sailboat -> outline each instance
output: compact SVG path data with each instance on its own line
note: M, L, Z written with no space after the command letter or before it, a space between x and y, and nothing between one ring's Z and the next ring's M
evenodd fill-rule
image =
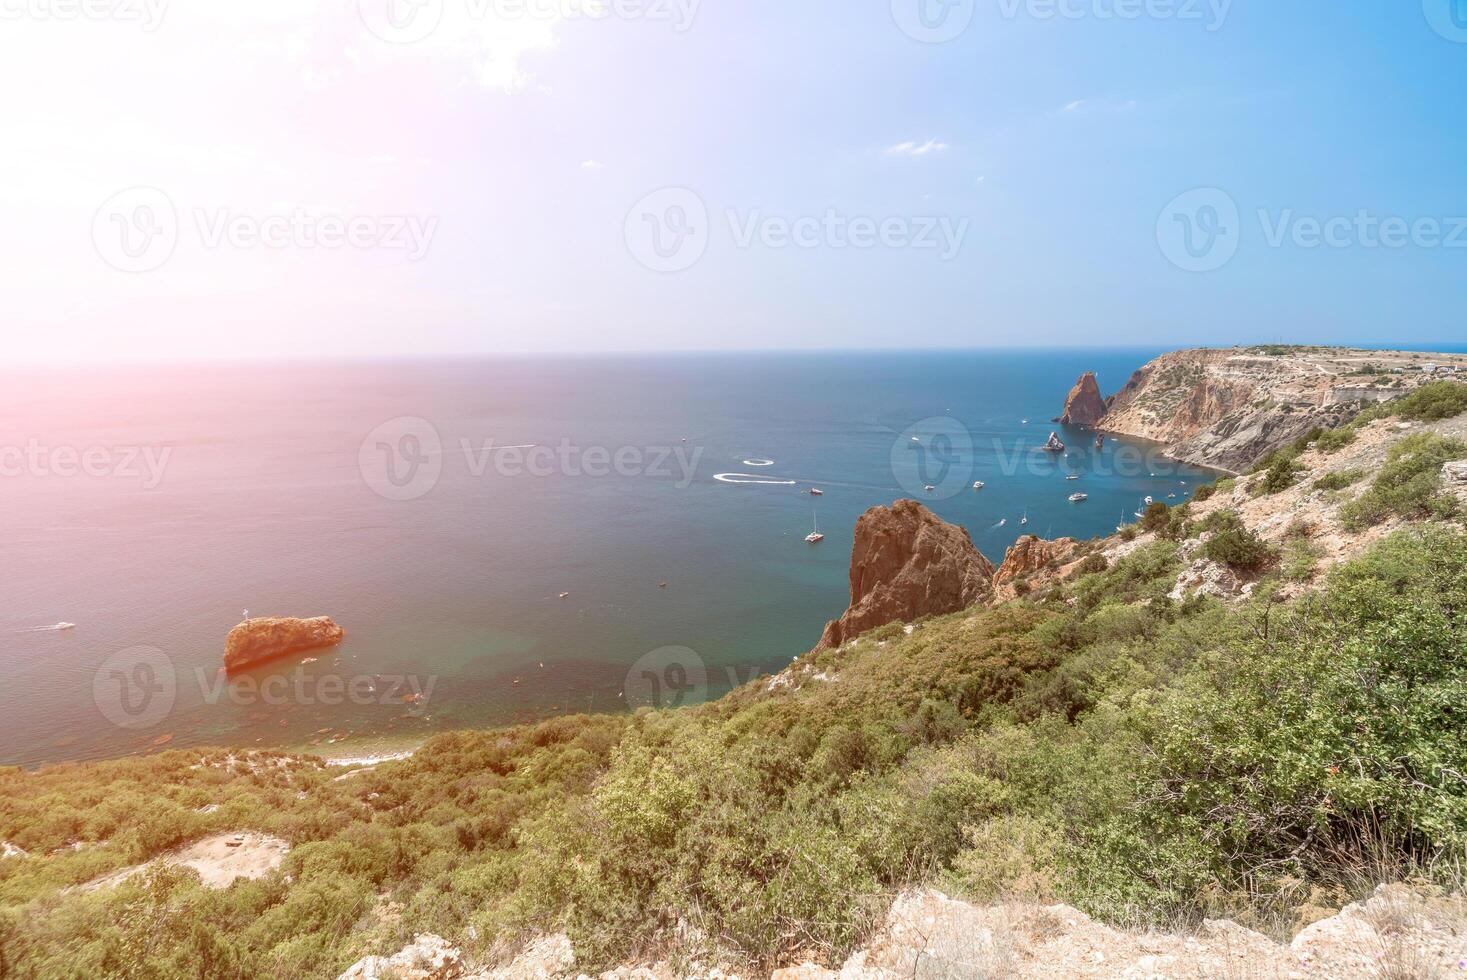
M812 513L812 517L814 522L814 528L810 534L804 538L808 543L815 544L824 540L824 535L819 532L818 527L818 517Z
M1024 514L1021 518L1020 525L1026 525L1030 522L1027 516L1027 510L1025 510Z

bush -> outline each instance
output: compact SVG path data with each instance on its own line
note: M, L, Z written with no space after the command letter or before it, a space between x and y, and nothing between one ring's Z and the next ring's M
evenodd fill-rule
M1198 488L1194 493L1193 500L1197 502L1203 502L1211 498L1217 492L1217 488L1215 484L1207 484Z
M1358 530L1378 524L1393 515L1409 518L1444 518L1452 515L1457 507L1455 497L1439 493L1440 472L1444 463L1467 457L1467 443L1432 433L1421 433L1402 440L1390 449L1386 461L1367 493L1340 508L1341 519L1347 528Z
M1147 506L1140 520L1140 526L1143 531L1160 534L1167 529L1171 521L1171 509L1165 502L1157 501Z
M1342 490L1358 482L1365 474L1363 470L1357 469L1350 469L1327 474L1316 480L1313 485L1314 489L1329 491Z
M1332 454L1354 442L1357 436L1355 429L1348 427L1343 427L1323 433L1315 442L1315 446L1321 453Z
M1278 493L1292 486L1297 480L1298 474L1304 469L1296 461L1296 457L1288 454L1280 454L1275 457L1273 461L1263 473L1250 487L1252 493L1256 496Z
M1260 570L1278 558L1276 552L1253 532L1245 527L1236 513L1232 511L1221 511L1210 516L1205 528L1213 533L1200 549L1203 556L1239 571L1252 572Z
M1442 380L1427 383L1394 404L1394 413L1402 418L1418 421L1435 421L1454 417L1467 411L1467 385L1453 381Z

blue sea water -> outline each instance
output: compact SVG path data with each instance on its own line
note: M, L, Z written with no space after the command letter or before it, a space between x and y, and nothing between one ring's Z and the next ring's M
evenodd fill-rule
M1093 369L1108 394L1158 351L1106 349L501 358L447 363L171 367L30 373L0 387L6 579L0 617L0 667L9 683L0 720L0 763L30 765L195 745L314 746L340 754L438 731L717 695L808 650L847 603L850 542L857 517L869 507L913 496L968 531L995 563L1020 534L1087 537L1110 532L1149 495L1176 503L1214 475L1159 459L1154 448L1113 438L1098 452L1088 431L1062 429L1067 455L1039 451L1077 375ZM247 609L255 616L331 615L349 631L342 646L225 678L219 670L225 636ZM803 540L817 520L824 543ZM36 630L66 620L74 630Z

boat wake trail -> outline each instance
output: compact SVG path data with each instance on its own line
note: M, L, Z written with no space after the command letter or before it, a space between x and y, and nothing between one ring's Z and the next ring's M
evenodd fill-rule
M754 467L765 467L774 465L774 460L759 458L754 458L742 460L742 465Z
M11 632L21 634L41 632L52 632L68 630L73 628L74 624L64 622L50 625L19 629Z
M781 480L768 476L754 474L734 473L715 474L714 479L720 482L744 485L769 485L790 486L798 484L796 480Z

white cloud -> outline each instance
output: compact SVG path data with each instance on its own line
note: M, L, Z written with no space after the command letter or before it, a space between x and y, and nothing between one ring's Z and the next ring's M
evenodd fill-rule
M932 153L945 151L949 148L947 144L934 139L930 139L923 143L918 143L911 141L905 141L887 148L885 152L890 156L922 157Z
M594 159L589 159L582 162L580 165L583 170L590 171L594 171L602 169L604 165L601 162Z
M1083 99L1079 99L1071 102L1065 106L1063 111L1068 112L1072 112L1084 106L1087 101Z

